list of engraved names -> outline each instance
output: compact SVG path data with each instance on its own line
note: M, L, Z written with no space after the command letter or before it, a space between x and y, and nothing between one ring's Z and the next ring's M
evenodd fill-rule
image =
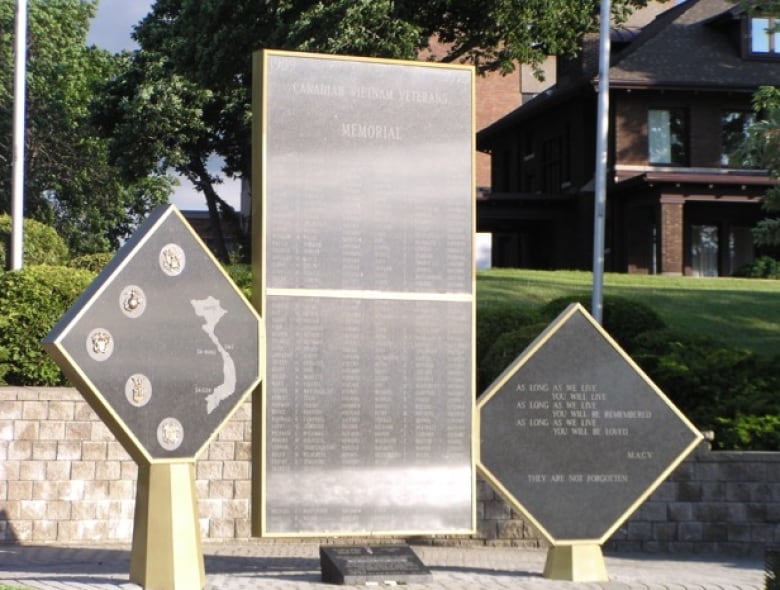
M393 63L298 57L287 54L269 56L266 106L265 284L267 335L265 489L266 530L282 533L393 531L466 531L472 522L473 314L472 228L473 224L471 71L461 68L434 68Z

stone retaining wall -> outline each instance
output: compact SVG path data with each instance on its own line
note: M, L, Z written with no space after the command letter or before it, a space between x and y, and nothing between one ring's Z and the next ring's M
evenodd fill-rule
M127 541L131 539L137 467L75 389L64 388L0 388L0 543ZM606 544L606 550L631 551L717 553L763 557L764 546L780 542L780 453L750 453L712 452L704 445L670 477ZM204 539L248 538L250 534L251 402L246 402L196 462L196 486L199 502L201 532ZM484 481L478 481L478 535L427 541L439 543L482 543L539 547L546 544L520 516L506 505Z

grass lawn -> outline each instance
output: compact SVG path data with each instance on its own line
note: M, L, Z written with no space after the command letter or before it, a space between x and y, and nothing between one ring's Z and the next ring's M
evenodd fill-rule
M605 274L603 292L605 296L619 296L639 301L646 304L656 311L669 327L713 337L735 347L750 349L763 355L780 355L780 281L753 279L676 277L618 274ZM580 271L535 271L520 269L491 269L477 273L477 306L485 306L514 304L523 308L532 309L558 297L585 297L589 302L592 291L592 273Z

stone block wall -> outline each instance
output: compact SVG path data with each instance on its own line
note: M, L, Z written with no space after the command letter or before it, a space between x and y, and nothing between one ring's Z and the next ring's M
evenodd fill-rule
M768 452L712 452L705 443L690 457L669 478L610 539L607 548L626 551L697 553L739 555L763 557L765 547L780 544L780 453Z
M121 541L131 540L137 473L137 467L75 389L66 388L0 387L0 543L63 543ZM766 546L780 543L780 453L712 452L705 443L679 467L609 540L604 550L613 551L708 553L762 557ZM196 463L196 492L199 500L200 526L203 539L244 539L250 537L251 463L251 402L245 402ZM546 541L514 510L507 505L485 481L478 480L478 531L473 537L426 539L430 543L467 543L532 547L546 547Z
M0 388L0 543L130 541L132 532L137 473L136 465L76 390L65 388L26 387L22 388ZM250 536L250 475L251 405L246 403L223 429L196 463L196 490L199 502L201 532L203 537L212 539L245 538Z

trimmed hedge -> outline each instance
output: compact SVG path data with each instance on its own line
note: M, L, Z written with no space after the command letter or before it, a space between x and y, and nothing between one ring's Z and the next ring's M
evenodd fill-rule
M654 312L645 305L621 298L606 297L604 301L604 326L668 397L700 428L715 430L715 449L780 450L780 358L766 359L748 351L733 348L721 342L668 329ZM90 269L32 264L18 271L0 273L0 384L62 386L67 382L59 369L43 350L40 341L96 276ZM477 309L477 368L480 393L502 373L571 301L559 299L530 312L507 306L483 307ZM229 265L226 270L247 296L251 287L251 269L245 265ZM71 264L96 270L106 265L111 255L103 254L80 258Z
M530 323L524 326L512 329L495 337L488 351L478 363L478 372L480 380L478 393L481 393L491 385L533 341L546 327L547 323L540 323L537 318L536 323Z
M87 270L96 274L100 273L103 269L113 258L115 254L108 252L106 253L96 253L88 254L76 257L67 262L68 267Z
M63 264L67 261L69 254L68 248L64 240L51 227L32 219L23 219L23 259L24 265L38 265L42 264L57 265ZM6 214L0 214L0 270L5 270L7 263L7 257L10 253L12 226L12 221L10 216Z
M0 382L15 385L64 385L66 381L56 364L50 359L41 346L41 341L93 279L95 275L89 271L59 266L26 266L20 270L0 273Z
M578 302L588 309L591 303L584 294L580 297L556 299L541 307L536 313L505 307L479 309L477 313L477 331L478 391L482 391L503 372L506 367L571 303ZM655 330L664 327L664 323L654 311L644 304L619 297L605 297L603 303L603 324L608 333L627 351L634 347L636 339L648 330Z
M734 276L748 278L757 278L780 279L780 261L768 256L762 256L749 263L742 266L735 271Z
M630 353L634 348L637 338L646 332L664 328L665 324L658 314L644 303L614 296L605 296L602 303L602 325L612 338L619 343L621 347ZM560 298L551 301L541 308L540 314L548 323L552 321L571 303L576 301L589 310L592 304L590 298L582 297L574 300L567 298Z

